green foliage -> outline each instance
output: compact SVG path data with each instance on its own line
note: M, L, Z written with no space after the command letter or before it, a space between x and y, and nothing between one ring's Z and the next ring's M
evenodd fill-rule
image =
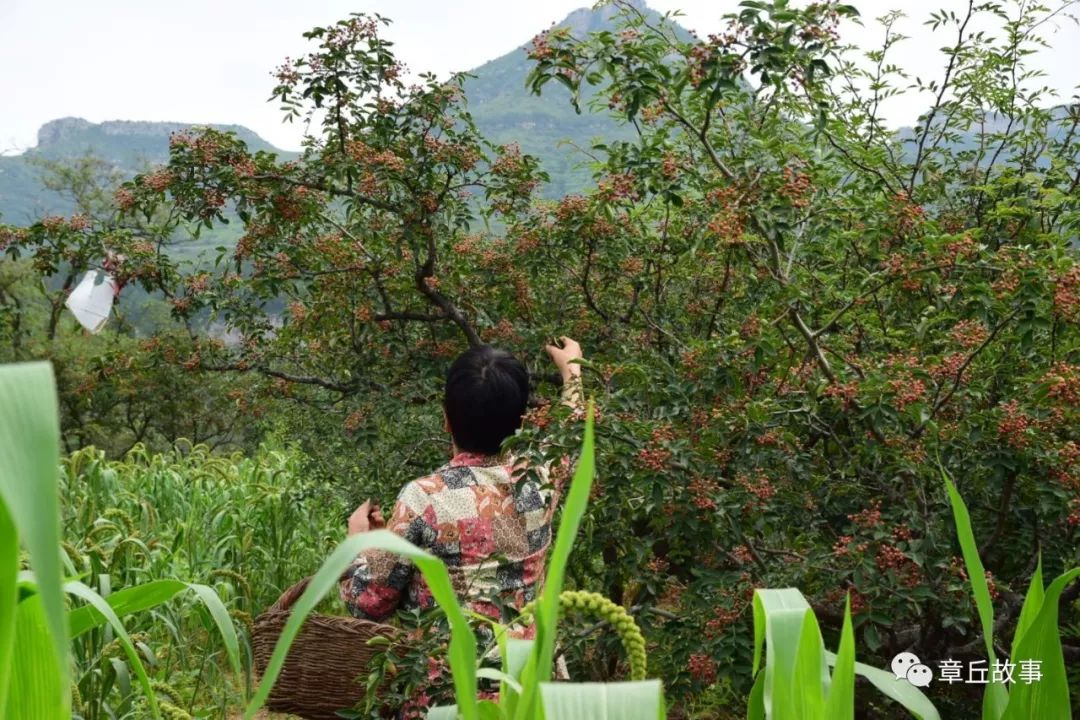
M1010 690L1002 682L988 684L982 707L982 717L992 720L1017 720L1034 717L1065 720L1073 716L1058 619L1061 595L1066 586L1080 576L1080 568L1069 571L1055 579L1047 589L1043 587L1041 557L1020 613L1007 661L1018 669L1022 663L1037 662L1040 675L1038 682L1016 682ZM948 475L943 472L943 478L952 507L961 549L971 577L971 587L979 612L990 668L996 667L1000 662L994 650L994 624L993 609L965 503Z
M592 146L595 189L552 202L533 198L545 178L537 158L484 138L461 94L462 78L405 87L378 18L354 17L310 33L313 51L280 69L274 97L296 116L315 118L303 155L289 162L214 130L175 136L167 165L140 175L117 192L115 211L87 225L64 218L0 233L0 246L55 278L42 318L55 308L69 268L123 254L117 272L164 298L179 323L211 323L216 335L162 339L161 358L196 378L245 383L231 406L304 450L302 473L343 496L389 500L403 483L435 466L447 449L437 402L447 362L467 345L488 341L514 349L531 368L538 396L513 450L537 465L575 450L578 440L567 409L542 402L550 390L541 347L552 335L571 334L588 349L585 383L598 401L596 444L605 464L566 566L568 588L600 592L633 615L651 646L650 665L675 701L722 715L764 690L738 669L751 663L755 647L748 633L754 587L800 587L816 608L836 608L850 596L853 634L875 665L909 646L941 659L973 645L994 601L1003 626L1033 627L1044 606L1035 595L1025 612L1016 588L1033 585L1027 548L1040 547L1047 567L1075 567L1080 516L1080 275L1073 241L1079 224L1077 104L1056 105L1030 68L1050 11L1035 3L972 3L967 14L936 13L920 39L946 47L936 80L914 80L893 62L896 15L884 16L885 46L864 56L836 36L851 7L831 2L795 7L780 1L741 4L718 36L698 41L622 2L618 30L566 26L538 36L530 50L531 89L614 110L633 131ZM983 565L967 565L957 553L932 455L963 481ZM189 268L147 249L227 225L239 238L211 267ZM608 681L621 672L619 640L566 641L573 676ZM915 128L895 133L880 117L884 99L926 105ZM960 685L934 688L942 713L973 707L979 700ZM10 339L18 312L10 294L0 296L0 334ZM826 638L843 631L840 612L816 613ZM188 375L167 387L161 398L187 397ZM1077 608L1065 602L1062 622L1075 628ZM966 588L986 578L974 610ZM890 679L862 670L888 696ZM855 712L888 714L865 698ZM799 669L812 675L821 664L808 655ZM217 396L195 416L223 407Z
M939 714L923 693L906 680L895 678L882 671L856 663L849 602L845 605L844 620L838 657L826 653L815 614L800 591L794 589L756 591L754 599L755 654L753 669L756 679L747 710L748 719L838 719L854 717L854 675L862 675L919 720L938 720ZM837 667L831 677L828 671L827 658ZM766 660L759 671L762 654Z
M5 518L14 517L16 525L0 524L5 574L12 580L1 587L0 625L17 628L5 634L0 656L15 659L2 665L11 675L1 678L11 717L54 717L43 705L65 701L70 686L76 698L74 716L88 720L131 713L141 692L145 712L156 717L180 717L185 710L216 708L222 714L244 694L245 678L250 676L250 619L286 587L320 562L342 514L325 501L297 502L310 490L295 482L296 464L287 454L268 452L258 461L211 456L205 447L189 447L170 456L149 456L136 449L125 462L106 462L101 452L87 447L65 461L62 476L65 575L83 579L65 583L66 591L86 602L61 611L59 625L49 628L44 600L47 589L36 543L48 534L48 507L26 508L25 502L54 503L56 482L57 433L34 421L54 414L49 370L46 365L13 366L0 370L3 469L19 479L17 493L4 496ZM19 558L15 527L29 549L32 573L15 582ZM60 559L59 513L52 550L43 557ZM53 648L53 639L70 628L71 647ZM73 686L55 668L67 667L73 657ZM166 703L157 701L163 681L172 689ZM309 530L303 539L292 536L298 526ZM197 579L203 584L175 580L176 576ZM28 462L40 463L36 474Z

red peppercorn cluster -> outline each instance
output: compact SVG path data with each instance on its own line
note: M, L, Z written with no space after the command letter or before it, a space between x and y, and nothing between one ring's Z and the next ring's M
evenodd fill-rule
M615 200L619 199L636 200L640 198L637 178L630 172L608 174L597 183L598 195L605 200Z
M714 616L706 622L704 633L705 637L709 639L714 639L720 635L737 620L741 614L741 608L718 606L714 610Z
M954 265L960 260L964 260L972 257L978 253L978 244L968 235L964 235L959 239L951 242L946 245L944 249L944 253L947 260Z
M745 222L742 212L736 202L738 194L736 188L728 186L711 189L707 194L706 199L709 207L713 209L713 213L706 226L709 232L720 240L724 245L734 245L741 244L744 232Z
M777 490L768 477L763 471L759 470L752 477L744 473L737 474L735 481L752 497L745 509L761 509L772 498L776 495Z
M748 546L744 545L738 545L732 552L732 556L735 561L741 565L747 565L753 562L753 556Z
M346 417L343 424L344 429L346 434L351 436L360 428L367 415L362 410L355 410Z
M124 187L119 187L114 194L114 202L118 209L122 211L127 210L134 206L136 199L133 193L128 189Z
M1080 367L1063 362L1058 362L1053 367L1041 380L1047 387L1047 396L1071 406L1080 405Z
M953 328L950 335L954 342L965 348L970 349L974 348L982 344L989 337L989 332L982 322L975 320L965 320L957 323Z
M1029 442L1029 430L1033 428L1035 424L1032 418L1021 409L1018 401L1011 400L1001 404L1000 409L1002 416L998 424L998 434L1012 447L1018 449L1026 447Z
M844 409L849 409L853 403L857 395L858 389L858 383L854 381L846 383L832 383L822 391L823 396L836 400L842 403Z
M813 191L813 185L808 175L789 166L785 166L782 171L783 182L778 191L780 195L788 199L792 206L801 210L810 204L810 197Z
M907 377L888 381L888 386L894 395L894 401L897 409L901 411L911 404L921 401L925 397L926 391L926 385L924 381L917 378Z
M852 583L848 582L846 587L834 589L827 594L825 598L826 603L830 605L837 605L843 603L845 595L850 598L851 613L855 616L867 608L867 602L865 596L858 591Z
M715 661L707 655L701 654L694 654L689 657L688 668L690 674L693 679L705 685L710 685L716 682L717 670Z
M719 487L716 481L696 474L691 480L688 486L688 490L690 494L692 503L699 509L704 510L713 510L717 507L714 498L719 489Z
M658 472L665 470L671 457L671 452L664 448L654 448L646 447L639 451L636 457L639 463L651 470Z
M1077 265L1056 278L1053 305L1056 313L1067 320L1076 321L1080 318L1080 265Z
M925 212L923 208L913 202L905 191L896 194L888 207L895 225L896 233L901 236L906 236L912 233L921 223L925 217Z
M1069 514L1067 518L1067 522L1070 527L1075 527L1080 526L1080 498L1076 498L1069 502Z
M875 564L881 572L893 571L904 586L912 589L922 583L922 572L920 567L901 550L892 544L881 544L875 558Z
M866 529L873 529L878 527L882 524L881 503L879 500L874 500L869 507L857 513L851 514L847 517L857 526Z

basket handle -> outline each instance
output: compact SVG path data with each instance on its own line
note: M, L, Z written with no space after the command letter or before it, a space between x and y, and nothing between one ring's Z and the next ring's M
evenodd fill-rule
M307 588L310 582L311 578L310 576L301 580L284 591L276 602L268 608L267 612L288 612ZM339 578L342 580L346 579L350 574L348 570Z
M299 598L307 588L311 578L306 577L285 590L279 598L268 610L268 612L286 612L290 611L292 606Z

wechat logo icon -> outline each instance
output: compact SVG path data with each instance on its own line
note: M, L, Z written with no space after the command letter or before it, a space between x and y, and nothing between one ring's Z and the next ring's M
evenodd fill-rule
M929 667L923 664L917 656L909 652L903 652L896 655L891 662L891 669L897 680L903 679L916 687L928 687L933 679L933 672Z

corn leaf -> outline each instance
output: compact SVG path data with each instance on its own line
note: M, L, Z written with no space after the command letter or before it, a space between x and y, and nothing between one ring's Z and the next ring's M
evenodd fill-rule
M492 628L498 650L502 668L501 672L509 679L513 680L512 685L505 682L500 682L499 697L501 702L505 704L510 701L511 696L516 697L521 688L518 678L520 671L520 666L516 673L511 672L511 667L508 652L509 645L506 628L502 623L495 619L470 610L465 610L466 616L473 620L487 625ZM521 659L522 664L527 658L527 654ZM483 677L479 669L476 676ZM531 641L526 641L530 644L531 649Z
M756 677L749 698L748 703L747 720L765 720L764 699L764 672L759 672Z
M662 685L658 679L632 682L606 683L543 683L540 687L540 696L545 717L557 720L663 720L665 713Z
M897 679L892 673L855 661L854 666L855 674L866 679L883 694L903 706L907 711L920 720L940 720L940 716L936 709L926 696L917 688L905 679ZM826 652L827 662L831 665L835 665L838 659L836 655Z
M1010 658L1016 658L1018 644L1025 633L1033 624L1044 602L1045 592L1040 554L1035 571L1031 579L1018 620L1011 647Z
M14 525L2 498L0 498L0 711L6 707L9 683L14 650L17 601L18 554L19 547Z
M955 486L949 478L942 466L941 472L951 504L958 537L982 630L989 666L993 667L997 660L993 644L993 628L994 612L984 567L979 556L968 510ZM1000 720L1005 710L1008 699L1008 691L1002 683L991 682L985 687L982 716L984 720Z
M828 677L824 654L824 647L819 626L813 611L805 611L796 655L791 692L792 717L802 720L817 720L823 718L825 703L825 688Z
M522 673L521 677L523 689L514 714L515 720L533 720L539 716L537 689L540 683L546 682L551 676L561 592L570 553L587 506L595 472L593 406L590 400L587 410L582 451L568 492L543 589L535 613L536 632L534 649Z
M449 660L454 681L458 712L466 720L478 720L476 668L476 641L465 614L458 602L443 562L388 530L377 530L351 536L341 543L325 561L310 581L307 588L294 605L262 678L245 711L245 720L251 720L266 700L283 665L290 646L295 639L305 619L331 588L336 587L340 576L362 550L379 549L399 554L411 560L423 575L434 598L447 617L451 628Z
M1073 716L1070 706L1070 693L1061 643L1058 622L1060 596L1065 587L1080 575L1080 569L1075 569L1055 579L1047 589L1042 605L1035 619L1017 643L1014 657L1010 659L1017 667L1015 679L1004 716L1006 720L1070 720ZM1037 661L1040 676L1037 680L1027 681L1022 678L1022 662Z
M56 672L54 649L40 594L35 592L22 600L17 606L14 639L16 650L10 671L9 691L5 708L0 708L0 717L6 718L46 719L70 717L69 700L69 691L66 678Z
M516 679L503 671L488 667L482 667L477 669L476 674L478 678L494 680L498 681L503 685L509 686L514 692L521 693L521 685Z
M500 650L504 672L519 681L519 688L524 669L533 653L535 645L534 641L520 638L506 638L502 635L500 641ZM500 704L506 717L514 717L518 702L521 696L520 690L516 690L504 684L500 689Z
M534 641L532 640L517 638L507 638L504 659L504 670L512 677L519 679L529 656L533 652Z
M60 680L61 702L66 711L70 701L68 689L68 641L62 584L63 572L59 549L61 541L58 482L59 434L56 390L51 367L48 363L38 362L0 366L0 497L18 536L28 551L36 574L42 613L52 651L52 670ZM3 593L11 590L4 581ZM3 569L6 578L10 571Z
M830 720L854 720L855 660L855 649L853 628L850 607L850 595L845 603L844 617L840 641L831 683L827 696L824 717Z
M792 702L794 698L794 671L805 615L812 611L805 598L799 590L792 588L782 589L759 589L755 591L753 605L755 635L754 668L755 674L760 665L763 649L765 659L762 697L764 717L770 720L779 720L796 717Z

